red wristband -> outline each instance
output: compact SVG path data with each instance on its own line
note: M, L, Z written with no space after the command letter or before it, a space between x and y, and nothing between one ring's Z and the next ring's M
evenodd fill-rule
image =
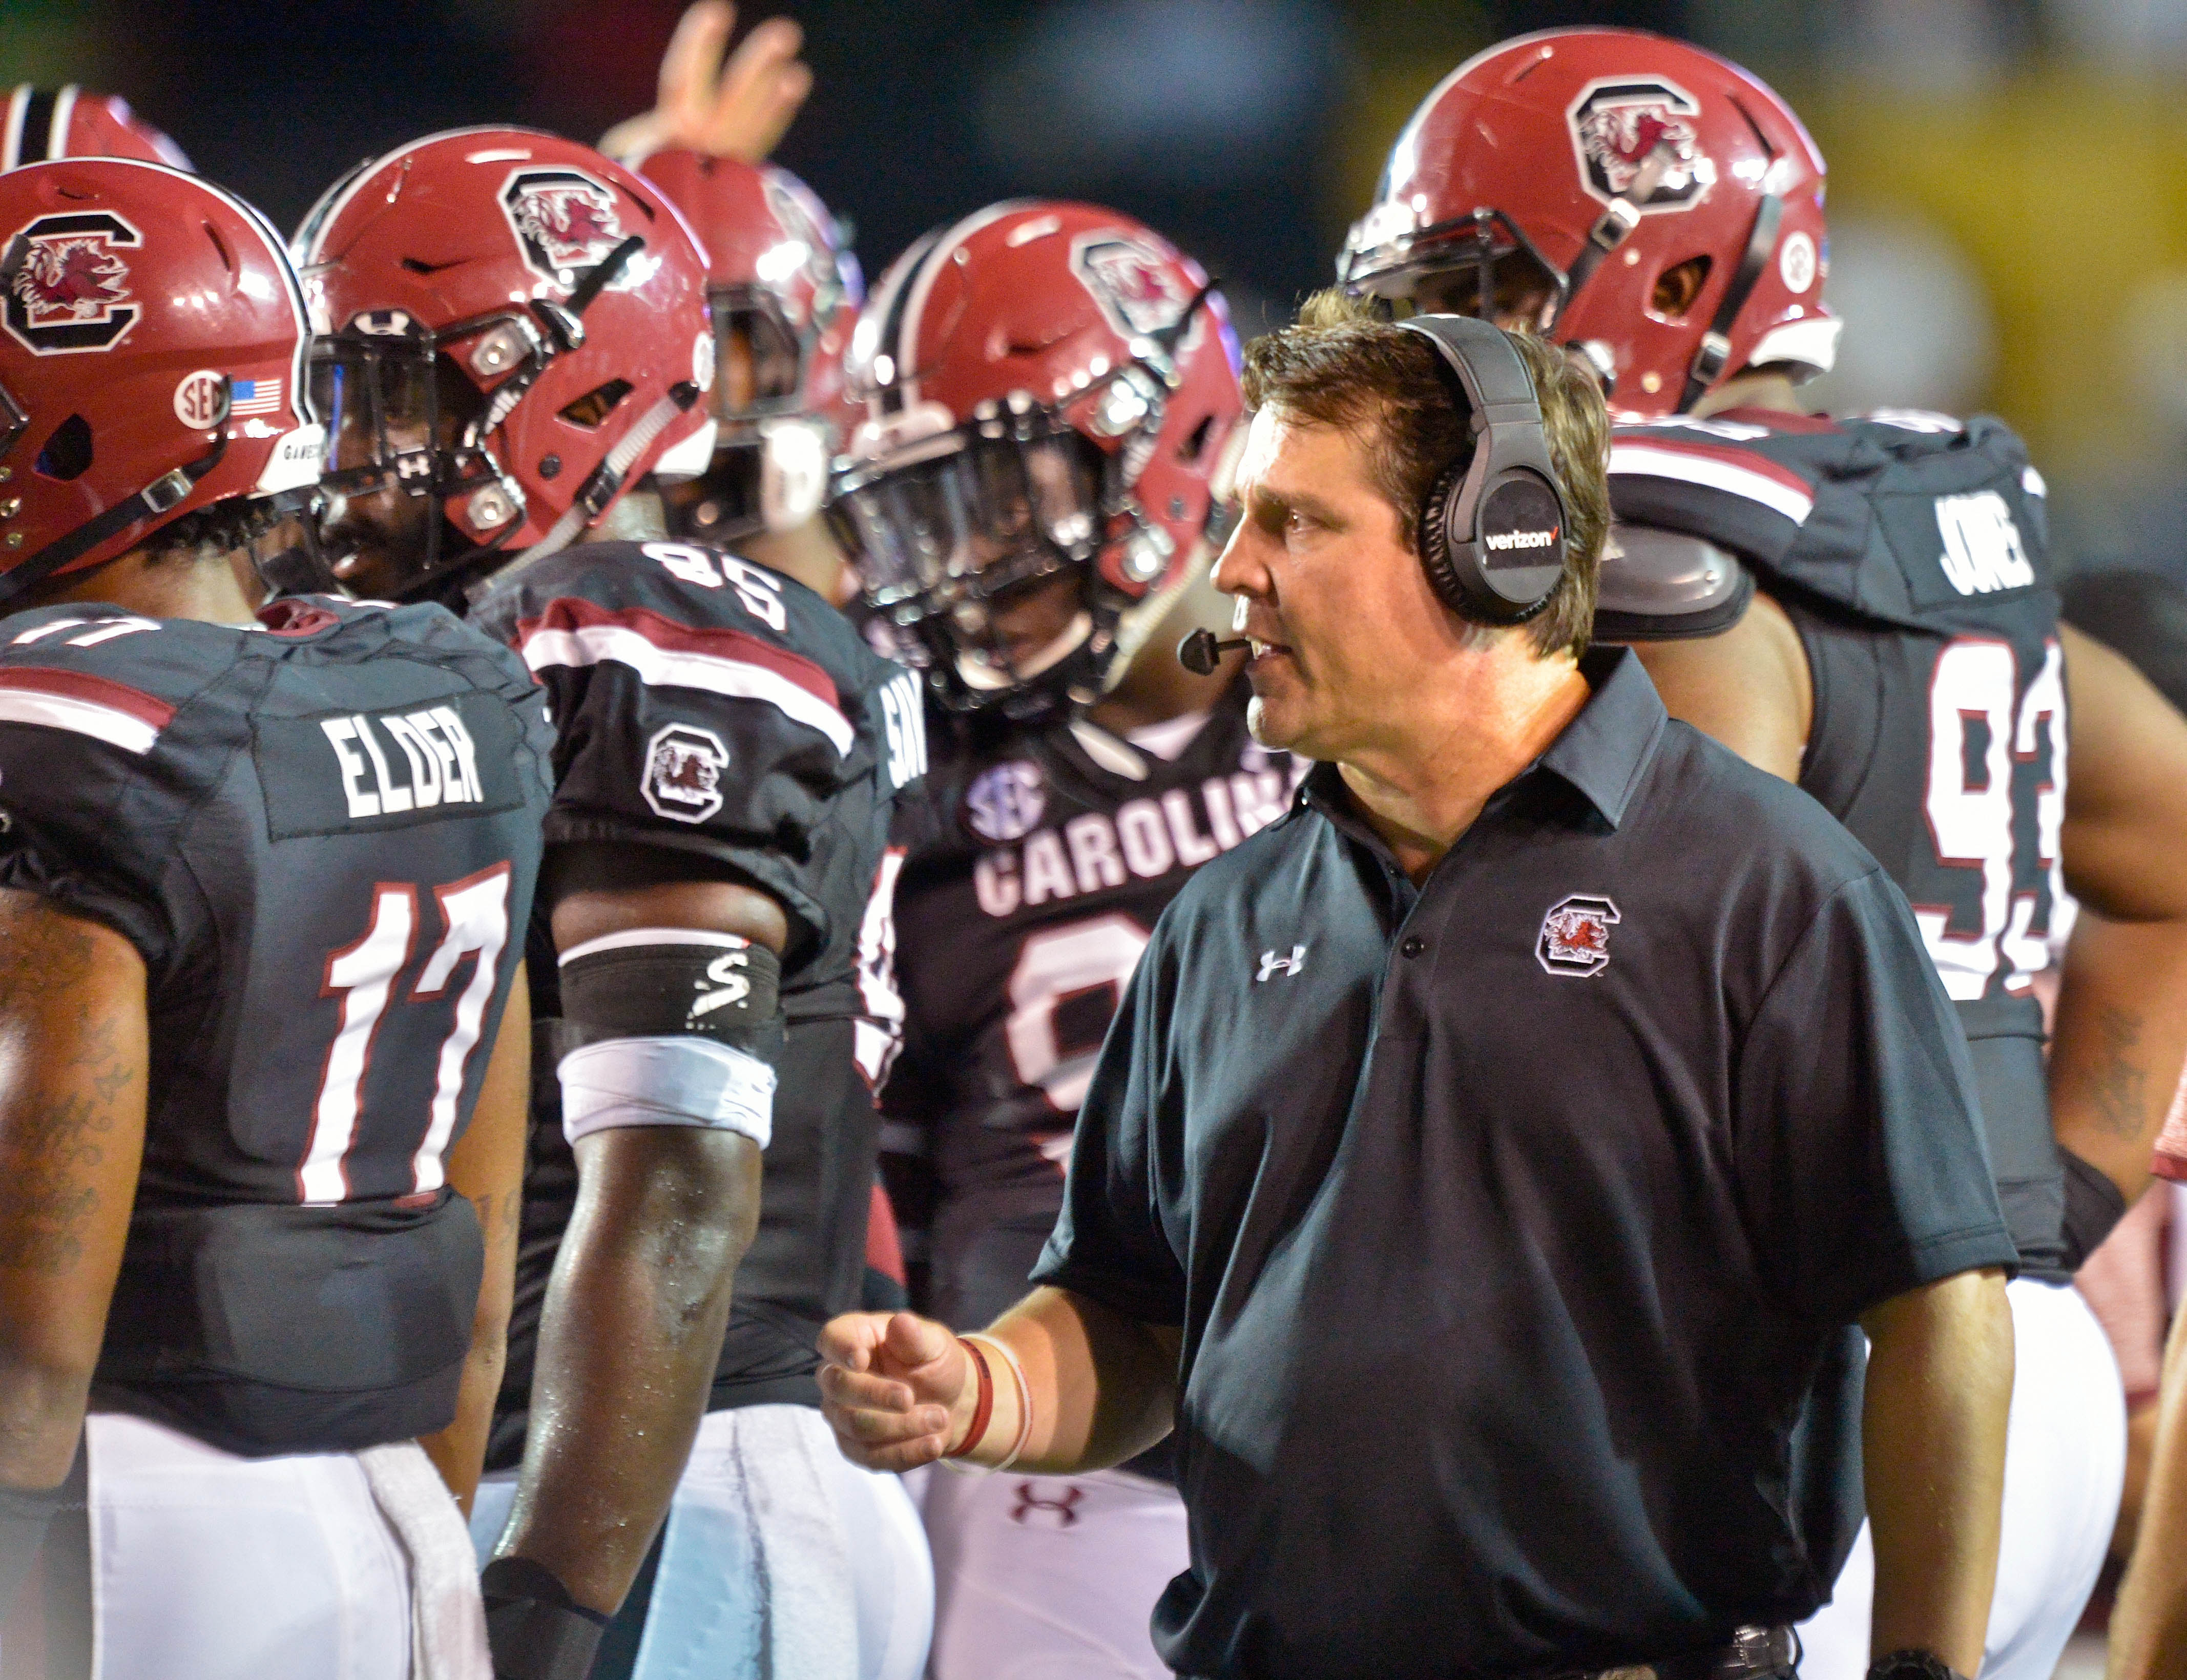
M974 1414L964 1439L956 1448L944 1454L946 1458L960 1458L970 1453L981 1440L992 1416L994 1397L994 1386L990 1368L985 1356L974 1343L960 1337L958 1341L971 1359L977 1375L977 1393Z

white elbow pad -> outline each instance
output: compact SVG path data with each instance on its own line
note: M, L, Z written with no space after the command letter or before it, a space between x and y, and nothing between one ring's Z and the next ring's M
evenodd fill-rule
M682 1126L739 1132L764 1149L771 1138L772 1108L777 1082L775 1070L756 1056L706 1037L683 1035L615 1038L585 1045L562 1058L557 1070L561 1088L564 1133L571 1143L593 1132L616 1127Z

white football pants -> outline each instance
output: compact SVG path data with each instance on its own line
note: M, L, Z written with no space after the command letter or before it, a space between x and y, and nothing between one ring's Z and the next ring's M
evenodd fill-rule
M415 1443L347 1452L241 1458L152 1421L97 1412L86 1420L96 1680L416 1680L487 1675L483 1621L460 1511ZM413 1614L413 1589L423 1581L433 1613ZM438 1629L413 1654L418 1628Z
M2097 1580L2116 1520L2125 1469L2125 1409L2118 1367L2095 1316L2073 1288L2017 1279L2007 1286L2016 1336L2016 1379L2010 1413L1999 1564L1980 1680L2049 1680ZM1863 1680L1869 1666L1874 1559L1869 1528L1864 1523L1828 1603L1800 1628L1804 1680Z
M936 1472L928 1482L924 1508L937 1582L931 1680L1172 1680L1150 1642L1150 1619L1157 1599L1189 1560L1186 1514L1175 1489L1156 1481L1114 1469L1071 1477L1031 1476L1009 1472L976 1477Z
M797 1680L919 1680L932 1627L933 1576L917 1513L898 1477L866 1471L846 1461L819 1413L808 1406L772 1404L715 1411L704 1418L667 1516L661 1559L634 1671L634 1680L744 1680L767 1675ZM481 1566L490 1558L514 1501L515 1477L504 1474L481 1484L470 1531Z

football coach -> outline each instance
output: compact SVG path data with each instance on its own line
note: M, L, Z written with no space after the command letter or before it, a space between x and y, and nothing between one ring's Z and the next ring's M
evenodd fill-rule
M1964 1042L1906 903L1877 864L1809 799L1669 718L1637 660L1586 645L1607 510L1603 400L1557 351L1448 316L1387 323L1324 294L1294 327L1249 346L1242 520L1216 569L1250 640L1254 733L1318 761L1286 817L1199 872L1162 918L1126 992L1078 1122L1065 1210L1024 1301L978 1336L906 1314L839 1318L823 1334L823 1396L845 1452L876 1469L948 1458L1042 1475L1116 1464L1174 1430L1192 1559L1153 1611L1156 1647L1180 1674L1261 1680L1586 1675L1651 1666L1657 1680L1790 1674L1793 1625L1825 1597L1847 1540L1811 1490L1864 1485L1876 1555L1875 1673L1900 1680L1976 1672L1994 1577L2012 1344L2003 1280L2016 1256L1993 1200ZM1873 1345L1861 1399L1830 1354L1858 1323ZM1796 1428L1808 1402L1859 1431Z

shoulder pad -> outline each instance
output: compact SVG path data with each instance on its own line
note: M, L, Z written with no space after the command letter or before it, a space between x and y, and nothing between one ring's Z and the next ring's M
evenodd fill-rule
M1611 529L1601 565L1594 635L1599 642L1650 641L1695 638L1718 634L1738 622L1752 600L1753 577L1729 553L1699 536L1644 525L1617 524Z
M150 750L177 709L233 666L243 646L245 633L233 627L184 620L153 619L103 604L46 607L0 620L0 721L29 722L106 742L140 756Z

